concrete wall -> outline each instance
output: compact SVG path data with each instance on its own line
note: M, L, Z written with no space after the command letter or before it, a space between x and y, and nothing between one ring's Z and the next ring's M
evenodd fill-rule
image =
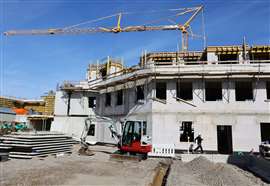
M88 97L91 96L97 96L93 93L79 92L75 92L71 94L70 101L70 110L69 114L72 115L93 115L95 111L91 108L88 107ZM55 107L55 115L58 116L65 116L67 115L68 105L68 94L62 91L58 91L56 92Z
M261 81L256 85L257 89L254 90L255 101L235 101L234 81L228 82L224 81L223 86L223 100L217 101L204 101L205 93L202 80L193 80L193 100L189 102L197 106L195 107L191 106L183 102L178 102L174 97L176 94L176 80L169 80L167 83L167 100L166 104L155 102L152 103L152 129L152 142L159 144L159 143L168 144L174 143L177 149L187 149L189 145L187 142L180 142L180 133L179 128L181 125L182 121L192 121L195 135L195 137L200 133L204 139L203 146L206 150L213 151L217 151L217 125L232 125L232 133L233 151L249 151L253 149L258 152L258 146L261 141L260 122L270 122L270 106L269 102L265 102L266 96L265 85L265 81Z
M81 137L82 132L84 129L85 124L85 120L87 117L71 117L64 116L66 117L60 116L55 116L54 120L51 126L51 131L56 131L65 133L70 135L79 140ZM95 135L93 136L87 136L86 141L90 143L100 142L105 143L116 143L116 142L113 137L112 139L111 133L109 129L110 123L105 121L96 120L91 124L95 124ZM117 125L117 130L120 132L121 127L119 122Z
M96 93L82 92L76 92L71 94L70 101L70 112L68 117L67 112L68 98L67 94L61 91L56 91L55 108L55 116L51 126L51 131L57 131L65 133L70 135L78 139L80 139L83 130L85 125L85 119L89 116L95 116L97 109L88 107L88 97L96 96ZM111 133L109 129L110 123L105 121L101 121L96 119L92 122L95 124L95 136L87 136L86 140L89 142L98 142L111 143L115 143L115 140L111 137ZM120 122L117 125L117 129L120 133ZM101 98L97 97L97 105L100 104L100 99Z
M218 56L213 52L208 52L207 55L207 61L212 62L217 62L218 60Z
M62 115L67 115L67 111L68 97L66 93L62 91L56 91L55 100L55 107L54 111L55 110L54 114L57 116Z
M95 94L91 93L76 92L71 95L70 104L70 116L67 116L67 105L68 101L67 94L61 91L56 92L55 109L55 115L54 120L51 127L51 131L58 131L66 133L75 137L79 139L84 126L84 122L88 115L95 115L109 117L113 119L114 121L122 121L128 114L128 118L134 120L143 120L151 123L151 103L150 99L143 104L137 104L136 101L135 88L130 88L123 91L123 105L116 105L116 92L111 92L111 106L105 106L105 94L100 94L97 98L97 105L95 109L88 108L88 96L96 96ZM115 143L115 140L111 137L111 133L109 129L110 123L100 120L96 122L96 134L94 138L90 136L86 138L93 141L95 140L99 142L110 143ZM147 126L147 133L151 135L151 125ZM119 122L117 124L118 133L119 131L121 134L121 127ZM145 90L145 97L149 94L145 88ZM150 88L150 95L152 90Z
M201 134L203 138L203 149L210 151L217 151L217 125L232 125L232 133L233 151L249 151L253 149L258 152L258 147L261 141L260 124L262 122L270 122L269 117L264 119L263 120L263 116L249 115L244 115L240 116L227 114L228 115L218 114L203 114L199 115L184 113L179 112L178 114L171 114L157 113L153 114L152 139L153 144L175 144L176 148L182 150L187 150L190 143L186 142L180 142L180 131L179 131L182 121L193 121L194 134L195 138L198 134Z
M260 122L270 122L270 102L266 102L266 92L265 85L266 79L261 79L257 82L253 81L254 95L255 100L245 101L235 101L235 81L243 81L240 79L219 79L222 83L222 92L223 96L222 100L214 101L205 101L205 97L204 82L209 80L197 79L191 79L193 83L193 100L189 102L196 106L195 107L175 99L176 95L176 86L177 80L162 80L167 82L167 99L165 104L152 99L155 95L155 84L153 81L145 89L145 101L141 104L136 103L135 86L128 89L124 89L124 100L123 105L116 105L116 92L111 92L111 106L105 106L105 93L97 96L97 108L93 110L88 108L87 96L92 95L89 93L76 93L71 96L71 109L70 113L73 115L85 115L85 117L58 117L57 114L65 116L67 107L66 99L62 92L57 92L58 100L56 97L55 119L52 126L53 129L80 136L86 115L95 114L102 116L113 117L116 121L127 117L131 120L144 120L148 122L147 131L148 135L152 136L152 144L175 144L176 149L185 150L190 145L186 142L180 142L180 126L183 121L192 121L195 135L195 137L200 133L204 139L203 144L204 149L210 151L217 151L217 125L232 125L232 142L234 151L249 151L253 148L256 152L261 141L260 137L261 133L260 128ZM99 121L96 128L97 132L96 140L103 142L114 142L107 127ZM186 81L184 78L180 81Z

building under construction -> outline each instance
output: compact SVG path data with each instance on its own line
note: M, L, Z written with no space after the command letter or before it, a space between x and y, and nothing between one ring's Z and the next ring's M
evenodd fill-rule
M55 109L55 115L51 130L65 132L79 138L84 127L86 117L107 116L116 122L120 131L123 120L145 120L147 124L146 134L150 136L153 146L173 146L178 151L186 151L197 135L201 134L203 141L203 147L206 152L215 152L228 154L239 151L245 152L258 151L258 147L261 141L269 140L270 130L270 46L249 46L245 44L237 46L209 46L202 51L195 51L147 53L141 56L138 65L128 68L123 66L122 60L108 58L104 63L91 64L87 71L87 79L80 82L64 82L56 92ZM92 123L88 132L87 140L104 143L114 143L106 122L97 119Z

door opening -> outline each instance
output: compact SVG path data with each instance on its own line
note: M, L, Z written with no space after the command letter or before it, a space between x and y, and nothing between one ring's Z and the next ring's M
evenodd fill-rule
M264 141L270 140L270 123L260 123L261 133L261 139L262 143Z
M218 152L222 154L231 154L233 152L232 143L232 127L229 125L218 125L217 128L217 136L218 148Z

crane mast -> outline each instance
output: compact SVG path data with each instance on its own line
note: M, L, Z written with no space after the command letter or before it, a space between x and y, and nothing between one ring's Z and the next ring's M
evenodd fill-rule
M40 29L22 30L12 30L4 32L4 35L8 36L25 35L58 35L79 34L83 34L106 33L110 33L133 32L156 31L164 31L177 30L181 31L182 35L182 50L187 52L188 48L188 38L190 34L189 35L188 29L190 29L190 24L203 8L203 6L199 6L199 7L190 8L186 8L180 9L183 11L175 15L177 16L175 17L179 16L192 12L193 12L190 18L183 24L177 24L177 23L169 25L164 25L148 26L144 25L130 26L121 27L121 20L123 13L119 13L115 15L118 17L117 21L117 25L114 27L103 27L81 28L75 27L81 24L78 24L74 26L63 28ZM106 16L109 17L113 17L111 16Z

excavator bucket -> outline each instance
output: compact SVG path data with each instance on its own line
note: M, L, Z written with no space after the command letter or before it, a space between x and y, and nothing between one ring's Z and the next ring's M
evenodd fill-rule
M135 154L127 152L122 152L118 150L118 151L115 152L110 155L110 159L112 160L121 161L126 161L124 160L131 161L137 161L137 162L142 160L146 160L147 158L147 154L138 154L140 153Z
M82 147L81 147L78 152L80 156L81 155L88 156L93 156L94 154L95 153L88 148Z

